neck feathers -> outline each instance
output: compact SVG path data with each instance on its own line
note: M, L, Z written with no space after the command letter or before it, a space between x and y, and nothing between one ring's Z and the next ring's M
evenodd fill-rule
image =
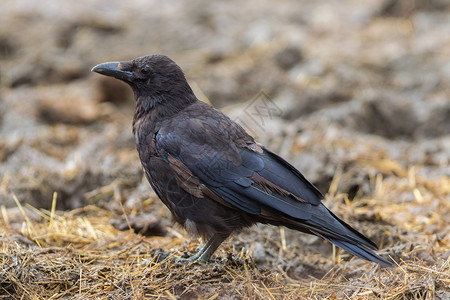
M187 89L180 91L177 93L173 90L157 95L135 95L136 106L133 123L133 131L135 131L134 124L136 124L139 119L149 118L151 122L156 123L157 121L171 117L192 104L199 100L195 96L191 89L187 84Z

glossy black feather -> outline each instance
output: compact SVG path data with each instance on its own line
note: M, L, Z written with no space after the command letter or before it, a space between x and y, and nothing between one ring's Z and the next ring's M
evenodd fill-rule
M139 57L129 62L99 64L93 70L102 74L115 77L128 83L135 93L136 109L133 124L137 150L147 178L154 190L171 212L177 222L183 225L189 232L202 235L210 240L194 259L207 260L226 237L234 232L258 222L275 225L281 225L304 232L320 236L361 258L376 262L384 267L391 264L373 252L369 248L376 250L376 245L367 238L334 215L321 202L323 195L299 171L282 158L259 145L241 127L215 108L197 100L179 67L169 58L159 55Z

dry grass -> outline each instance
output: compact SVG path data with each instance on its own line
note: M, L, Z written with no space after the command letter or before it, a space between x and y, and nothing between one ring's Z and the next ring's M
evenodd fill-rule
M450 180L445 177L434 181L415 175L415 168L403 169L396 161L355 159L362 167L378 169L378 173L372 180L374 195L350 202L344 194L338 194L336 188L343 174L337 172L328 194L327 205L363 230L369 236L382 236L380 253L394 258L399 266L391 269L383 269L359 259L350 259L346 253L334 252L331 258L304 250L290 241L286 242L284 231L271 230L280 234L274 238L254 229L248 230L225 244L216 255L217 261L208 264L192 263L177 263L174 258L183 254L178 250L191 251L196 247L196 242L188 242L172 228L166 237L144 237L131 231L117 231L110 223L111 218L120 217L120 212L113 212L93 206L67 212L48 211L19 206L21 218L11 219L11 212L3 207L0 222L0 299L140 299L144 298L187 299L245 298L272 299L448 299L450 292L450 250L449 246ZM256 240L262 241L269 253L280 253L266 263L256 264L250 255ZM244 248L236 250L242 243ZM414 195L410 199L404 195Z

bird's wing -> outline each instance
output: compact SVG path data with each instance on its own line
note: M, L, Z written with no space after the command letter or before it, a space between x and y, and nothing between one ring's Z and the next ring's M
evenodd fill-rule
M228 119L206 117L202 119L196 118L182 118L160 129L156 136L156 144L158 152L165 162L172 166L178 178L188 178L194 176L211 191L230 205L234 206L250 214L258 215L264 210L277 215L286 215L297 219L308 220L311 216L311 205L318 206L321 202L322 196L318 190L304 178L302 174L281 158L265 149L258 147L252 150L253 140L236 140L241 128L235 128L237 125ZM189 183L193 181L189 179L182 183L187 191L193 191L197 188Z
M337 217L321 204L322 194L296 169L277 155L255 144L249 136L237 125L228 119L213 118L205 113L203 118L181 118L162 127L156 136L157 151L163 160L170 165L177 175L177 180L188 178L181 186L188 192L198 191L223 204L234 207L261 218L275 225L281 225L320 236L362 258L374 261L384 266L391 264L367 248L376 250L377 246L370 240Z

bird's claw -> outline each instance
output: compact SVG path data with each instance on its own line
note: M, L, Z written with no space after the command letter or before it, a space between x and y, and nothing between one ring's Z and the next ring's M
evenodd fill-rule
M196 260L196 258L191 257L185 258L183 257L179 257L181 258L177 258L176 261L178 263L182 263Z
M186 257L181 257L177 259L176 260L177 263L183 263L196 261L204 263L207 262L196 255L190 257L184 258Z

